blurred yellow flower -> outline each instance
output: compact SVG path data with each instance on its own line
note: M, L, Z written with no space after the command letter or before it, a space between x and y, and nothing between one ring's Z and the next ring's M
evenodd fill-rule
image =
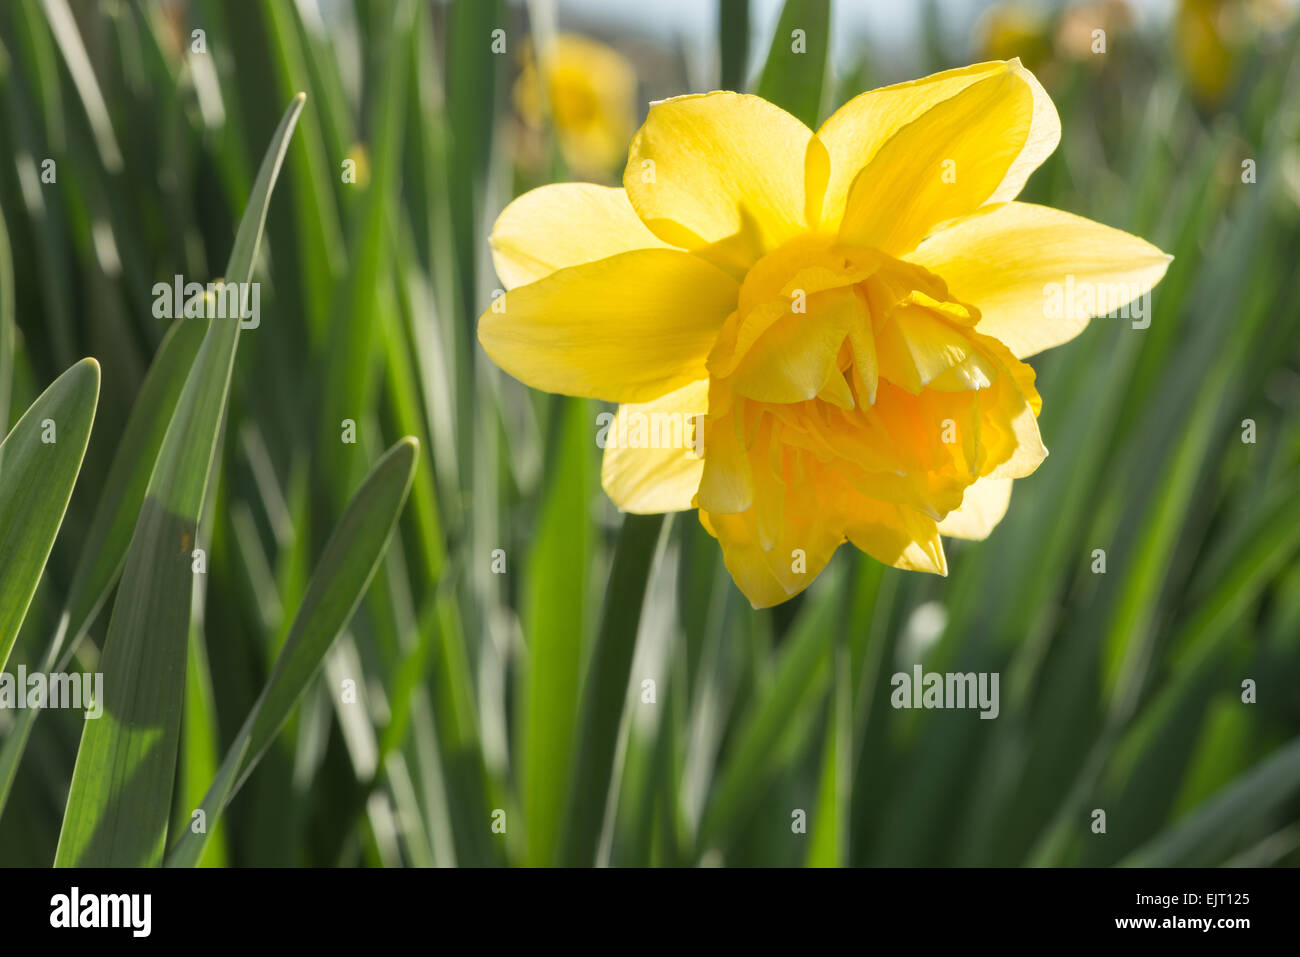
M587 37L561 33L548 46L539 66L532 54L528 56L514 91L516 108L528 124L540 129L549 117L555 128L565 162L578 175L593 177L607 175L622 158L635 125L636 75L630 63L615 50Z
M1060 121L1043 87L1018 61L983 63L859 95L815 132L762 98L723 91L656 102L631 146L622 189L572 183L541 187L516 199L499 215L491 239L496 268L508 291L481 316L478 338L495 363L538 389L623 403L605 451L603 485L616 504L632 513L698 509L701 522L720 542L727 568L754 606L776 605L805 588L846 540L890 566L947 574L941 535L982 539L1007 509L1012 480L1030 474L1046 455L1036 422L1041 403L1025 357L1073 338L1093 315L1109 312L1150 290L1171 258L1139 238L1064 212L1014 201L1032 171L1057 147Z
M1197 99L1208 105L1217 105L1224 97L1235 71L1235 42L1229 43L1231 29L1228 5L1215 0L1181 0L1175 22L1175 39L1177 51L1189 85Z
M988 8L975 26L978 52L988 60L1003 60L1018 58L1031 69L1035 69L1047 59L1051 45L1049 13L1041 4L1032 0L1005 0Z
M1086 0L1069 6L1062 14L1056 32L1056 49L1061 56L1072 60L1088 62L1100 67L1106 60L1102 54L1110 51L1112 45L1134 30L1135 16L1128 0Z
M1225 100L1244 60L1262 32L1285 29L1295 14L1282 0L1180 0L1174 22L1174 34L1176 51L1188 84L1197 100L1205 107L1218 107Z

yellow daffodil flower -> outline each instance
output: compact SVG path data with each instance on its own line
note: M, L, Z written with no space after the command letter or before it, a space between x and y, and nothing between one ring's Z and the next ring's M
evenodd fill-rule
M630 63L616 51L592 39L578 35L561 33L547 46L540 70L531 55L525 63L514 93L516 108L529 124L539 129L550 115L566 165L578 175L592 177L607 176L621 160L635 124L636 75Z
M1005 0L990 7L981 17L975 28L978 53L991 59L1005 59L1018 58L1032 69L1037 69L1048 58L1051 46L1049 14L1045 7L1034 0Z
M763 98L724 91L656 102L632 143L621 190L577 183L547 185L517 198L499 215L491 239L496 268L507 290L480 319L479 340L497 365L534 388L622 403L611 436L636 436L646 422L690 422L686 429L651 428L663 441L615 441L605 447L602 484L619 508L640 514L697 508L737 584L756 608L780 603L804 589L846 540L889 566L947 574L941 535L982 539L1006 512L1013 480L1031 474L1046 455L1036 422L1041 403L1026 356L1070 340L1095 316L1146 293L1163 275L1170 257L1137 237L1064 212L1014 201L1029 176L1058 145L1061 125L1051 100L1033 75L1016 61L983 63L862 94L845 104L816 133ZM1060 289L1071 289L1076 308L1060 309Z
M1174 25L1177 51L1188 83L1197 99L1204 105L1216 106L1224 99L1236 70L1236 45L1232 40L1234 29L1231 25L1231 6L1218 0L1183 0L1179 6Z
M1251 54L1261 35L1268 32L1285 30L1295 14L1282 0L1180 0L1173 22L1176 51L1189 87L1202 106L1211 109L1221 106L1231 91L1242 64Z

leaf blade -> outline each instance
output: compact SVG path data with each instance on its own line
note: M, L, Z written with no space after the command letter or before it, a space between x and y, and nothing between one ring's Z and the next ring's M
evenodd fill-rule
M817 128L821 106L829 45L830 13L830 0L787 0L782 11L758 85L757 93L794 115L812 129Z
M418 442L408 437L394 445L374 467L354 496L326 546L285 643L262 692L223 761L202 805L208 826L205 833L186 832L167 855L167 866L194 866L201 858L209 835L224 807L248 776L286 721L364 596L390 540L414 478Z
M0 446L0 555L4 555L4 569L0 576L0 671L6 664L58 534L82 462L94 420L100 383L99 364L91 357L72 365L31 405Z
M102 717L86 726L80 745L55 859L56 866L137 866L161 863L168 822L180 730L193 581L191 557L231 382L240 323L214 319L209 326L166 433L129 548L101 660L105 689ZM247 283L251 278L274 183L305 98L300 94L286 111L268 149L234 243L225 275L228 281Z

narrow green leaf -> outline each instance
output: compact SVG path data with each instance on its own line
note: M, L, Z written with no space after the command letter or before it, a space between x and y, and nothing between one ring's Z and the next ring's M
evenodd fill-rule
M328 113L323 104L322 91L317 87L306 87L310 75L295 23L301 18L294 5L272 3L258 7L265 22L277 80L284 96L298 89L309 88L315 108L302 118L296 142L287 159L292 174L294 215L297 226L296 244L300 247L302 291L307 320L315 342L325 337L331 291L345 256L338 206L332 191L333 176L319 118Z
M557 425L557 445L551 485L539 517L528 567L523 623L529 654L523 685L518 731L521 748L521 796L526 828L526 862L531 866L549 866L556 863L570 777L575 765L583 643L590 617L587 577L592 551L589 511L592 439L585 400L563 400Z
M801 120L812 129L816 129L820 115L829 46L830 18L830 0L786 0L758 85L757 94L781 107Z
M1300 792L1300 738L1280 749L1220 793L1203 804L1199 810L1136 851L1121 863L1127 866L1159 867L1204 866L1218 863L1240 848L1242 836L1250 833L1251 825L1269 821L1283 809L1285 803Z
M206 331L203 322L178 321L170 327L143 382L105 478L92 522L81 546L82 552L64 606L69 617L68 638L74 642L92 621L119 574L163 439Z
M343 631L364 596L387 546L409 491L415 470L418 443L409 437L399 442L378 462L352 500L327 543L290 632L262 692L229 750L202 804L208 827L203 834L188 829L168 854L167 866L192 866L199 861L214 824L234 793L239 789L288 718L323 663L336 638Z
M749 0L720 0L718 7L718 28L721 89L743 92L745 88L750 30L750 13Z
M479 221L484 183L488 171L493 133L493 109L504 58L493 54L490 45L480 42L504 21L502 0L453 0L448 13L447 62L447 94L450 125L456 132L450 143L449 207L456 257L461 302L472 304L477 301L476 290Z
M838 571L832 568L824 575L828 580L820 583L799 618L776 665L772 684L751 709L736 733L736 740L729 757L720 770L700 828L699 845L702 849L713 846L743 823L745 814L762 795L761 785L777 770L770 757L801 701L823 688L829 678L835 613L840 606L840 579Z
M168 824L185 686L184 678L193 584L191 565L205 494L227 400L241 323L225 319L211 321L166 433L129 549L100 664L105 680L104 715L88 723L82 737L55 861L57 866L137 866L161 863ZM271 193L305 97L298 95L287 110L265 156L233 246L224 278L241 284L251 280Z
M100 379L99 364L91 357L74 364L33 403L0 446L0 553L4 563L0 572L0 671L6 664L60 528L85 453L96 410Z
M117 173L123 168L123 161L109 113L88 55L77 28L75 19L67 0L41 0L46 17L87 115L103 167L110 173Z
M395 5L387 29L384 67L372 106L375 129L370 147L374 162L370 184L354 224L350 267L337 293L328 331L330 345L324 357L324 394L318 452L326 473L327 515L331 516L346 503L349 484L364 473L364 460L351 454L358 446L337 441L341 422L346 419L360 420L359 410L369 407L374 380L374 342L387 284L380 284L390 253L387 242L392 232L385 228L385 215L399 206L391 200L400 186L400 157L406 132L404 119L410 60L400 42L413 20L415 6L405 2Z
M80 556L65 602L60 627L46 650L43 672L55 669L66 644L71 650L94 618L120 572L164 434L206 329L201 322L184 321L174 323L167 333L139 393L113 458L91 525L79 548ZM34 722L42 709L29 706L18 713L16 721L0 748L0 816L4 810Z
M610 789L618 734L624 709L642 609L663 524L663 515L626 515L621 529L607 586L601 622L585 681L580 744L568 811L562 861L569 866L589 866L594 862Z
M14 315L13 268L8 232L2 210L0 210L0 433L8 433L9 415L13 392L14 353L17 341Z
M817 802L811 823L811 840L806 862L811 867L838 867L847 865L849 829L848 805L850 792L852 715L849 652L846 647L838 650L833 693L830 703Z
M174 817L175 827L186 828L193 822L189 811L200 804L208 784L218 772L219 744L218 724L210 671L201 625L196 620L188 645L185 703L183 720L180 770L178 776L179 797ZM219 821L214 820L207 825L210 831L205 854L200 859L201 867L227 867L226 834Z

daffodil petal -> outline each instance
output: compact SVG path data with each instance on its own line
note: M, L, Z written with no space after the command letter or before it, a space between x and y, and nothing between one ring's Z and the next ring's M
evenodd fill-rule
M880 562L901 569L926 572L946 576L947 572L946 560L935 521L913 509L889 503L863 500L855 511L854 520L846 530L848 541Z
M807 235L794 240L783 248L780 255L768 257L755 264L746 274L739 301L740 311L745 312L778 297L789 301L797 289L807 295L860 282L875 273L882 265L884 257L876 251L849 247L835 248L833 237L821 235ZM927 275L924 270L908 265L908 269L917 275Z
M823 230L838 230L855 178L895 134L936 106L1005 69L1009 69L1028 86L1033 101L1028 137L987 202L1011 201L1020 192L1031 173L1056 149L1060 139L1060 121L1052 101L1035 76L1016 60L986 62L863 93L839 108L816 133L830 157L830 169L819 223Z
M754 503L754 483L747 448L743 440L742 424L734 413L710 417L706 422L704 439L705 461L698 493L698 503L700 508L722 514L734 514L748 511Z
M1011 165L998 188L986 202L991 203L1009 202L1019 195L1031 174L1053 153L1059 144L1061 136L1060 119L1052 100L1033 73L1023 67L1018 59L1011 61L1016 73L1030 88L1033 104L1029 134L1019 154Z
M791 596L769 568L767 557L758 543L756 531L746 525L742 515L715 515L701 508L699 515L702 526L718 541L722 550L724 563L734 582L755 608L771 607L788 600Z
M849 192L839 234L842 242L873 247L898 256L911 250L942 222L974 212L994 195L1026 145L1032 125L1034 102L1032 90L1008 63L999 70L935 106L897 132L859 173Z
M823 570L844 538L831 524L812 512L790 516L781 539L770 548L764 548L761 542L757 519L752 512L741 514L715 514L701 508L699 515L702 526L719 541L727 570L753 607L762 608L782 603L805 589Z
M540 390L618 402L646 402L706 377L705 359L721 326L735 304L739 287L729 276L687 252L668 249L640 249L566 269L504 294L479 319L478 338L490 358L510 375Z
M1032 408L1018 387L1007 381L1009 377L1004 376L990 389L977 393L988 412L985 417L985 423L1000 431L1004 423L1009 432L1005 437L1010 447L1010 455L981 455L977 463L981 475L995 479L1026 477L1034 472L1049 453L1042 441L1040 431ZM996 446L981 435L981 454Z
M981 540L987 537L1004 516L1008 508L1011 495L1012 479L981 478L966 489L961 506L948 514L938 522L938 530L941 535L964 539Z
M984 210L957 222L927 239L906 258L942 276L952 296L977 306L981 315L976 331L1001 341L1020 359L1067 341L1086 328L1088 317L1081 295L1087 292L1103 313L1116 310L1147 292L1160 280L1172 258L1138 237L1062 211L1031 204L1014 202Z
M862 93L850 100L825 121L816 134L828 152L830 161L829 179L825 188L821 227L832 231L838 228L852 184L859 172L869 164L881 147L903 128L940 103L949 99L980 80L990 77L1005 67L1001 61L976 64L931 75L923 78Z
M981 359L975 346L961 331L923 307L912 305L904 305L894 309L877 330L876 346L879 358L879 375L914 394L941 377L966 363L971 363L970 376L964 387L980 387L977 374L981 367ZM958 384L953 391L964 386Z
M543 186L527 192L510 203L496 220L490 240L495 270L507 290L536 281L564 268L592 262L630 250L645 248L669 248L645 227L630 204L623 189L584 183L563 183Z
M798 119L759 97L726 92L677 97L652 104L647 120L632 142L623 182L632 205L650 230L670 245L699 251L714 261L743 269L767 252L805 231L805 157L812 134Z
M678 511L692 508L704 468L704 458L696 452L695 440L708 406L708 380L700 380L647 403L628 403L620 406L607 436L602 466L602 485L612 501L623 511L644 514ZM637 427L641 426L648 441L637 442Z
M833 290L810 299L808 311L803 314L787 314L760 335L739 363L732 379L732 387L740 394L759 401L779 403L801 402L816 397L826 385L833 372L837 374L837 359L852 327L864 325L868 320L862 302L851 290Z

